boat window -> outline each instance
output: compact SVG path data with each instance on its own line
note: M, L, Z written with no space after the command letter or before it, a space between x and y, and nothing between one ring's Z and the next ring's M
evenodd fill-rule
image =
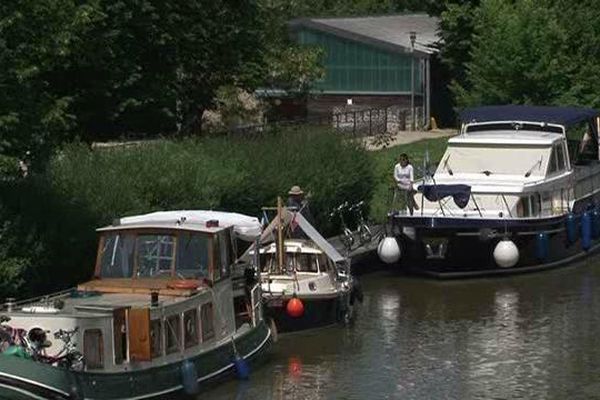
M165 326L166 334L165 332L166 340L166 353L168 354L176 352L180 349L180 341L181 335L180 322L181 320L180 315L174 315L167 318L165 322Z
M314 273L318 272L317 259L317 254L296 254L297 266L297 271L304 272L314 272Z
M496 145L492 146L483 144L461 143L450 143L441 160L449 160L448 163L440 162L437 168L437 174L447 174L449 167L455 175L460 173L481 174L488 170L493 175L507 174L516 175L544 175L547 170L547 161L552 148L536 146Z
M539 216L541 209L541 197L539 193L530 196L531 209L532 211L532 216Z
M271 270L271 266L273 261L273 255L269 253L261 253L259 256L259 264L261 267L261 271L264 272L268 272Z
M160 319L154 319L156 320L151 320L150 327L151 352L151 357L154 358L162 356L162 324Z
M585 164L593 160L598 160L598 152L597 133L593 125L588 122L590 121L584 121L568 128L566 132L568 149L571 162L574 164Z
M83 343L84 351L84 357L87 369L99 369L103 368L103 340L102 331L99 329L87 329L84 333Z
M556 148L555 146L550 156L548 170L548 174L550 174L556 172L558 169L557 159L556 152Z
M142 277L155 277L171 275L174 258L175 240L174 236L157 234L159 235L139 235L136 240L137 256L137 276Z
M331 265L329 259L324 255L326 254L320 254L318 257L320 271L323 272L328 272L331 268L332 270Z
M230 235L228 229L223 231L219 232L217 236L219 245L220 255L221 277L229 276L229 272L231 263L231 256L232 252Z
M213 303L206 303L201 306L201 317L202 337L202 341L205 342L215 337L214 324L214 320Z
M185 348L187 348L198 344L198 315L197 309L193 309L185 312L184 315L184 342Z
M566 169L566 162L563 143L560 143L556 145L556 152L558 168L560 170Z
M107 234L104 238L103 246L100 250L100 276L107 278L127 278L132 276L133 266L134 235L130 234L126 234L122 233L113 233Z
M208 277L208 261L209 237L204 235L193 232L181 232L178 238L176 271L178 276L182 276L186 278L201 278Z
M541 201L542 205L542 213L545 215L551 215L552 213L552 197L551 192L546 192L542 193Z
M521 197L517 205L517 217L538 217L540 210L540 194L535 194L533 195Z
M565 160L564 151L562 143L554 145L549 161L548 174L551 174L558 171L563 171L565 168Z
M284 267L285 271L290 273L293 272L296 267L296 258L294 253L286 253L286 256L284 262Z
M229 275L229 271L231 260L231 241L229 237L229 230L225 230L220 232L214 236L215 257L214 270L215 274L214 279L219 279L225 277Z

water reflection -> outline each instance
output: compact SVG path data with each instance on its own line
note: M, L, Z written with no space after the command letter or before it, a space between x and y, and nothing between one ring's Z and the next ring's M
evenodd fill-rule
M597 259L573 268L508 278L445 282L409 278L387 271L362 276L365 299L355 326L330 328L318 331L281 337L269 362L253 371L250 381L226 383L198 397L221 399L366 399L499 399L518 398L537 399L594 398L599 393L600 353L600 263Z

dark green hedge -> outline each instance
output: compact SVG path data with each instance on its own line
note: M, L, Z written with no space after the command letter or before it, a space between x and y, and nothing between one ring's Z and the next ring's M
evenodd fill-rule
M311 194L311 208L319 227L326 234L336 233L336 226L328 218L329 210L343 201L371 200L374 182L372 159L364 149L329 132L304 129L267 134L254 140L227 138L206 138L198 140L162 141L141 145L96 149L92 150L84 144L70 144L53 158L45 175L19 182L6 183L2 191L0 215L6 222L0 240L3 249L0 264L0 295L15 294L20 288L30 292L38 292L70 285L89 276L93 267L96 236L93 228L109 223L116 217L159 210L180 209L209 209L233 211L259 216L261 207L274 205L278 194L286 198L288 189L295 183Z

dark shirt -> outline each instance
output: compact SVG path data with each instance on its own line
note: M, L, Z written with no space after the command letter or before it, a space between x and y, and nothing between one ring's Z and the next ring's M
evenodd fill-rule
M290 196L287 201L286 207L293 211L300 211L301 215L312 225L314 226L314 219L310 210L309 205L307 200L300 200L294 196Z

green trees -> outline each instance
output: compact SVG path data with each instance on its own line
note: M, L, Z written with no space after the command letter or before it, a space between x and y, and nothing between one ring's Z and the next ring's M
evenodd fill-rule
M216 89L222 85L234 83L242 87L256 86L263 65L260 14L255 1L239 2L231 0L168 2L153 0L125 0L115 1L93 0L17 0L0 4L0 97L0 154L22 157L28 150L36 160L45 160L56 145L77 136L87 140L100 139L128 133L154 134L175 131L175 123L186 123L211 104Z
M453 82L451 86L457 106L516 103L533 104L579 105L600 107L600 96L596 95L600 71L594 60L600 53L598 24L600 13L591 1L579 2L567 0L545 0L541 1L523 0L508 1L502 0L448 2L442 14L442 57L452 74Z
M78 5L72 0L48 0L32 1L23 0L0 3L0 95L0 154L22 158L28 150L37 158L46 158L51 148L65 139L76 126L76 119L72 108L78 93L67 90L66 74L72 64L74 56L80 49L94 17L93 7L86 5Z

